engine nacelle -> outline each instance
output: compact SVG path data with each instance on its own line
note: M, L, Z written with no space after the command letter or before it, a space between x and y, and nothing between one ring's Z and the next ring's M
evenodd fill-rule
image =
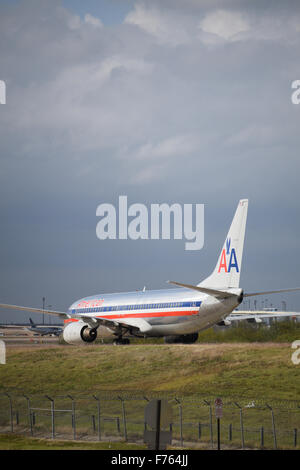
M97 337L97 328L91 328L85 323L81 321L77 321L79 322L74 322L70 323L64 328L63 333L63 340L69 344L79 344L83 342L92 343Z

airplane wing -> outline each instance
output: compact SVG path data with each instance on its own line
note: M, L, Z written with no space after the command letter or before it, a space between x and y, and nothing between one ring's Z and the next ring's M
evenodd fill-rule
M8 304L0 304L0 308L4 308L18 310L26 311L34 313L40 313L44 314L57 316L63 319L73 318L84 321L90 325L90 327L95 328L101 325L106 327L114 331L115 330L122 328L138 333L142 333L143 334L150 330L151 330L151 326L148 322L143 319L134 319L136 318L125 319L125 318L121 321L114 319L111 320L107 318L96 317L92 317L87 314L73 314L71 315L65 312L36 308L29 307L19 306Z
M259 313L258 311L256 314L254 310L253 313L246 312L244 314L243 311L240 311L236 313L232 313L228 316L226 318L224 322L229 322L226 324L229 324L234 321L237 321L246 320L249 322L254 321L252 322L261 323L264 319L277 318L286 318L290 317L295 318L300 318L300 312L291 312L281 313L273 312Z
M298 288L291 288L278 290L268 291L252 293L245 293L244 292L243 297L248 297L252 296L263 295L277 293L288 292L292 292L299 291L300 289L300 287L296 287Z
M21 310L30 312L35 313L40 313L49 315L53 315L66 318L68 315L66 312L53 311L51 310L35 308L29 307L19 306L8 304L0 304L0 308L5 308L17 310Z

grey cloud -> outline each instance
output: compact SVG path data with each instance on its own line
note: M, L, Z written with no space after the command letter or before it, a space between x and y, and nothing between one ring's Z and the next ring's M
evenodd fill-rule
M267 2L144 1L129 13L122 24L107 27L96 17L82 17L62 7L61 2L31 0L3 9L0 19L1 78L7 82L7 104L0 108L1 170L0 209L5 228L1 232L2 296L6 302L29 301L37 281L40 291L52 285L51 295L56 296L58 304L65 305L67 301L57 279L64 279L68 300L92 293L98 286L103 290L115 290L127 290L139 279L140 265L149 266L149 287L164 287L163 282L172 271L182 281L199 280L211 270L238 198L250 198L248 245L246 249L243 280L254 288L284 287L297 284L295 252L299 236L299 157L299 108L291 103L291 82L298 78L298 43L297 4L287 3L286 7L275 1L271 16ZM102 202L116 203L119 194L127 194L131 202L197 202L206 204L206 236L204 250L196 254L185 253L180 244L141 243L119 243L104 245L95 236L97 205ZM223 36L201 31L200 23L215 11L235 12L250 27L231 35L223 29ZM285 269L284 279L276 267L282 258ZM164 263L158 277L153 260ZM258 270L265 284L261 286L256 284Z

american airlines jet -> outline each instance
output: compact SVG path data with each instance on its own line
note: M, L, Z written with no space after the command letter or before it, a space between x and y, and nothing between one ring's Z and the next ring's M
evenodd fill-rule
M129 344L128 336L145 337L165 337L165 341L169 343L175 342L192 343L197 340L199 331L209 328L216 324L226 324L231 321L243 319L243 315L230 315L239 305L245 297L300 290L300 288L286 289L275 291L248 293L244 293L239 284L240 278L248 205L248 200L244 199L239 201L233 220L221 251L215 268L211 275L197 285L186 284L181 282L167 281L179 287L159 290L97 295L81 299L73 303L66 312L61 312L4 304L0 304L1 307L55 315L64 318L65 326L63 332L63 337L66 342L72 344L93 342L97 336L97 329L101 326L108 328L116 337L115 344Z

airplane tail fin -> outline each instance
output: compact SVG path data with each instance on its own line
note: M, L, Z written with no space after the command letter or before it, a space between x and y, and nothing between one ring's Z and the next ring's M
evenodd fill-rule
M32 319L30 317L29 319L31 326L35 326L35 325Z
M211 275L202 282L197 285L200 287L205 287L213 289L219 289L238 288L239 284L242 260L246 224L248 205L248 200L245 199L240 200L220 254L215 268Z

